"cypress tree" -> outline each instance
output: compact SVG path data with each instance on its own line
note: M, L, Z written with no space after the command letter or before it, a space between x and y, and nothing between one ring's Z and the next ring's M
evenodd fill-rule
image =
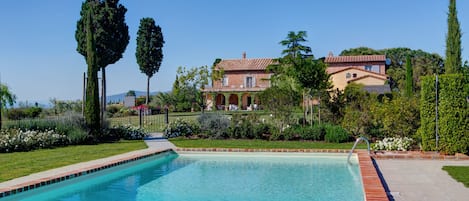
M405 96L407 97L411 97L413 94L413 70L411 60L409 55L407 55L406 58L406 79L405 92Z
M459 22L457 18L456 0L450 0L448 16L448 31L446 41L446 52L445 71L447 74L460 73L462 65L461 50L461 32Z
M87 72L88 77L87 80L86 90L85 115L85 121L92 134L96 136L100 129L99 104L98 78L97 74L99 69L97 64L96 57L95 39L93 35L93 31L92 27L93 23L93 14L92 16L93 9L93 5L90 5L90 9L88 12L85 25L86 33L87 50L86 59L88 67Z

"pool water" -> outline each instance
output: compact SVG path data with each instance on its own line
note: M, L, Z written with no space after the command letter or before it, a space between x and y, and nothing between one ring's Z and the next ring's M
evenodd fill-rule
M159 155L98 172L9 197L6 200L59 200L63 201L114 200L134 200L145 201L150 200L173 201L272 201L341 200L364 200L362 183L356 158L354 158L352 165L347 164L346 154L274 153L203 153L177 154L173 152L166 152Z

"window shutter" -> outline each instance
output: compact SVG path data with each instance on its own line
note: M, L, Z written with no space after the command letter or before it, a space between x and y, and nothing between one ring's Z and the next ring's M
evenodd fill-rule
M252 87L256 87L256 78L254 75L252 78Z
M246 88L247 86L247 75L244 80L244 83L243 88Z

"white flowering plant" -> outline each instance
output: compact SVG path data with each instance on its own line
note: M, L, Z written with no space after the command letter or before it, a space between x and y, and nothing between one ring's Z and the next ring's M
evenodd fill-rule
M375 150L397 151L405 151L409 150L414 141L413 139L406 137L400 138L402 137L388 137L378 141L373 145L372 149Z
M6 129L0 131L0 152L5 153L5 152L28 151L40 148L49 148L68 145L69 141L66 135L60 134L52 129L43 131L29 130L24 131L20 129Z
M198 125L190 121L180 118L178 118L174 121L169 123L168 127L166 128L164 133L164 137L168 138L172 138L182 136L188 137L194 134L197 134L199 127Z
M145 129L129 124L125 124L127 125L120 125L112 127L111 130L117 133L117 138L121 139L132 140L140 140L146 137L147 135L147 133L143 130Z

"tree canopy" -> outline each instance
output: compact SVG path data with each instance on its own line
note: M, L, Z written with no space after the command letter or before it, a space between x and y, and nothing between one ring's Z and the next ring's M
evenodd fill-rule
M446 37L446 52L445 69L446 73L457 73L461 72L462 67L461 48L461 31L459 23L457 16L456 4L456 0L450 0L448 16L448 31Z
M127 10L123 5L119 4L119 0L87 0L82 3L82 9L80 12L80 18L77 23L77 28L75 33L75 37L77 41L77 51L86 58L87 54L86 29L86 16L89 10L93 7L93 21L92 28L93 36L95 39L95 47L97 64L100 68L104 68L108 65L116 62L123 57L122 56L129 42L130 37L128 31L128 27L125 21L125 14Z
M420 91L420 77L422 76L435 74L437 72L441 72L444 64L443 58L439 55L435 53L429 53L422 50L413 50L409 48L401 47L376 50L368 47L359 47L357 48L352 48L347 50L343 50L340 54L342 56L349 56L364 55L377 54L386 55L387 61L386 72L390 77L390 85L393 90L402 91L405 89L405 78L406 72L405 67L407 54L410 56L413 70L413 91Z
M162 50L164 43L163 35L160 26L156 26L154 19L150 18L142 18L140 21L140 25L139 29L137 33L137 39L136 58L141 72L147 75L147 92L146 105L149 101L149 95L150 79L154 74L158 72L162 62L163 58L163 52Z

